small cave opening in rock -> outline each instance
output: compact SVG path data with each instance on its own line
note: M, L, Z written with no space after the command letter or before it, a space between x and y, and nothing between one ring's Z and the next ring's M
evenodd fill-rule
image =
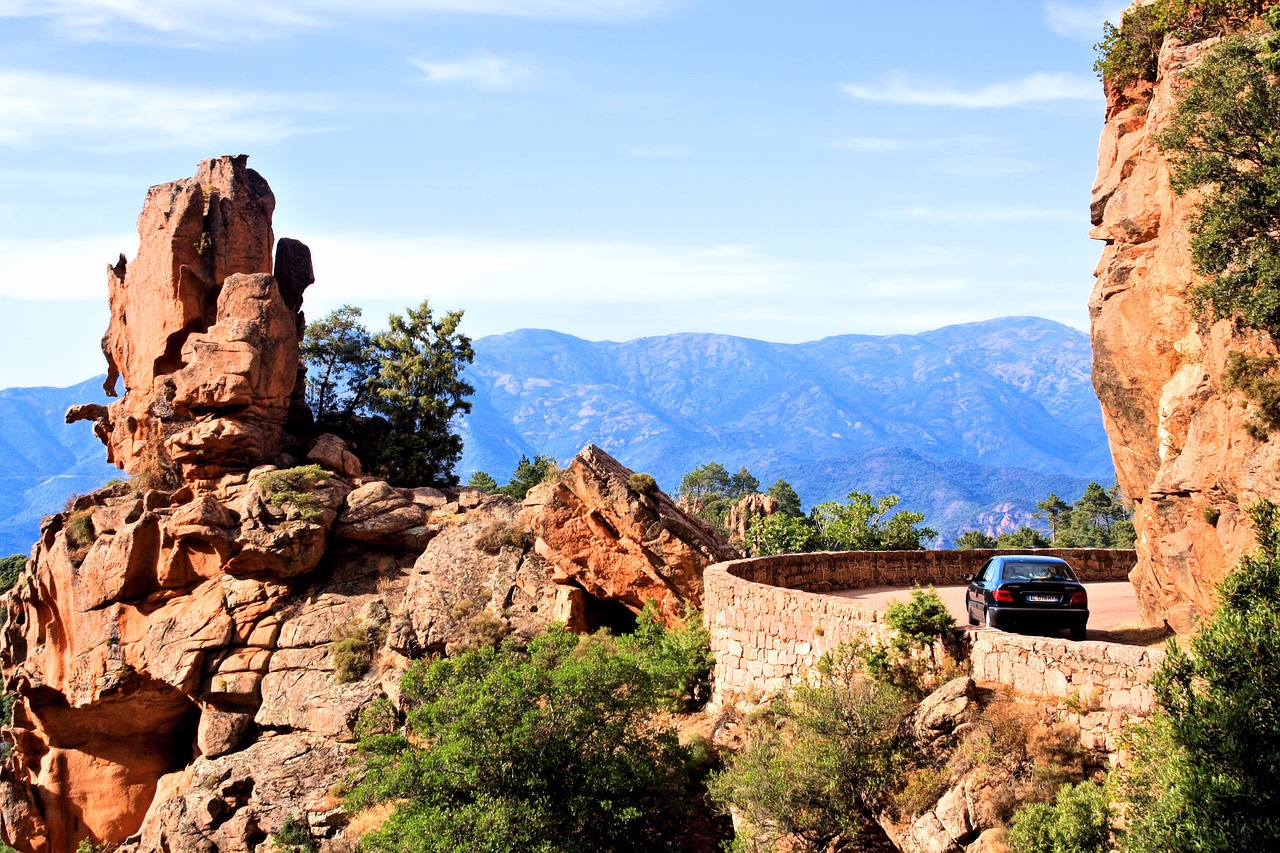
M620 602L600 599L584 591L583 619L589 632L593 632L605 627L614 635L631 634L637 629L637 615Z

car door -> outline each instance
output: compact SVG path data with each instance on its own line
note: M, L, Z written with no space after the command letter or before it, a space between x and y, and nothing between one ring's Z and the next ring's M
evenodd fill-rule
M995 558L989 558L970 583L966 596L968 613L971 618L980 621L984 618L986 602L986 587L988 580L992 575Z

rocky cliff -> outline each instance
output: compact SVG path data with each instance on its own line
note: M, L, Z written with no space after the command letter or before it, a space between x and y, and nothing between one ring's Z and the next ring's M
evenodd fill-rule
M1101 139L1098 175L1092 198L1093 237L1106 242L1090 300L1095 378L1121 489L1135 504L1138 564L1132 576L1146 621L1166 621L1179 633L1192 630L1196 617L1212 609L1214 587L1254 541L1244 509L1259 497L1280 495L1280 442L1255 441L1246 428L1252 408L1243 395L1222 388L1228 352L1274 356L1278 350L1269 335L1240 328L1229 319L1211 324L1194 318L1186 298L1195 278L1190 255L1188 222L1198 198L1177 195L1170 189L1169 168L1154 139L1169 124L1184 74L1213 42L1183 44L1170 36L1160 51L1156 79L1122 87L1108 85L1106 123Z
M467 489L398 488L364 473L360 461L340 437L308 435L300 398L298 350L303 289L312 280L309 251L297 241L272 242L273 198L266 182L237 157L205 161L196 177L151 189L139 222L140 254L112 266L108 281L112 318L104 343L110 390L122 379L125 394L109 406L76 407L67 418L91 418L109 453L133 478L78 499L66 512L45 519L28 567L7 599L0 655L6 686L16 696L8 757L0 774L0 836L23 852L71 853L84 838L126 851L265 851L286 820L303 819L324 848L340 849L347 820L335 791L347 772L358 711L376 696L396 698L399 676L414 658L538 632L554 619L583 630L623 621L652 596L671 617L701 603L701 568L735 553L711 531L675 508L664 494L632 490L629 470L590 446L570 464L559 482L537 488L525 504Z

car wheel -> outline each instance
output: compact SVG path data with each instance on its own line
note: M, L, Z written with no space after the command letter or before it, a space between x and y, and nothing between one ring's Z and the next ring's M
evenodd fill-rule
M989 628L998 629L997 621L995 613L989 607L985 609L985 625Z
M1087 634L1086 627L1086 623L1080 623L1070 627L1070 636L1073 641L1082 641L1086 639Z

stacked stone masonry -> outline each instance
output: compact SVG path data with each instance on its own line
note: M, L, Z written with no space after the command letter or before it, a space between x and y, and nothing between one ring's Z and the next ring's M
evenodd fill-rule
M740 700L756 702L781 693L824 653L856 637L881 638L886 630L879 613L860 602L823 593L876 586L957 585L999 550L960 551L851 552L783 555L726 562L710 567L704 575L705 620L715 658L714 693L717 706ZM1161 653L1098 642L1073 643L984 631L974 649L975 680L1009 685L1020 692L1142 715L1152 702L1146 679ZM1036 552L1066 558L1085 581L1124 580L1136 561L1132 551L1101 549L1055 549Z

